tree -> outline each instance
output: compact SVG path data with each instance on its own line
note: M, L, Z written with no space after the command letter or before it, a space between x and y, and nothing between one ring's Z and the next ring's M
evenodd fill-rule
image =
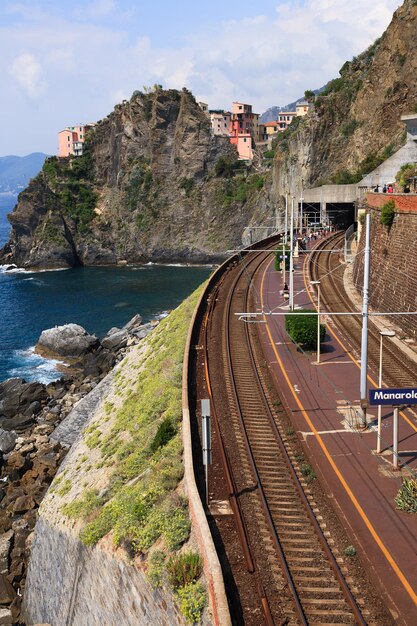
M396 175L396 180L400 186L404 187L411 182L413 178L417 177L417 164L413 163L407 163L402 166Z

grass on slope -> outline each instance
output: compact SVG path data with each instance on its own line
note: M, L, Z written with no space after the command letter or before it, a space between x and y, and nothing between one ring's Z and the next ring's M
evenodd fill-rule
M111 467L111 479L109 488L101 492L89 486L78 498L62 507L64 514L73 519L81 518L86 522L80 533L81 540L90 547L112 530L116 546L122 545L131 553L146 552L158 539L162 539L168 551L178 549L188 538L190 530L187 502L176 490L183 475L181 429L182 410L181 393L183 356L188 326L201 290L197 291L159 324L150 337L134 375L135 383L131 386L127 372L128 361L123 362L116 376L116 394L124 398L117 409L112 403L106 402L106 419L94 423L85 430L85 443L89 449L100 451L96 468Z

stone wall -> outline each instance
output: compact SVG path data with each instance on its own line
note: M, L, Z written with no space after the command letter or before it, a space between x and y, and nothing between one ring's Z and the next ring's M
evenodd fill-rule
M70 533L53 526L41 516L36 525L37 540L34 544L30 562L42 564L42 567L32 567L30 571L30 579L24 601L23 614L27 624L46 623L56 626L126 626L139 624L143 626L184 626L185 620L172 600L172 595L166 591L152 588L141 570L124 559L112 557L111 552L97 547L92 549L84 547L79 540ZM46 584L48 580L53 581L50 594Z
M366 208L371 212L371 265L370 288L370 305L374 310L383 312L406 311L417 311L417 195L411 194L368 194ZM405 335L417 340L417 316L413 315L391 316L392 323L399 326ZM363 283L363 252L366 229L362 228L358 251L355 262L354 271L354 278L355 284L359 290ZM391 198L395 201L396 209L395 217L391 228L384 226L380 223L381 206Z

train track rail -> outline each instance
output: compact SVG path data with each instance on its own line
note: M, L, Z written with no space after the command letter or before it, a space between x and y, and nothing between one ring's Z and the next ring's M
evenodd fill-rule
M326 252L319 253L323 249L339 248L343 242L344 234L340 234L320 242L316 248L317 252L311 255L309 267L310 275L313 280L321 280L321 301L328 311L356 311L344 288L344 282L343 277L346 266L340 262L339 255ZM384 383L390 387L412 387L416 385L417 371L416 363L412 361L391 341L384 341ZM355 354L359 359L361 340L361 332L362 318L358 316L336 316L332 318L335 324L353 348ZM370 317L368 327L368 360L374 372L378 372L379 364L380 336L379 330Z
M258 345L256 325L239 322L235 314L256 306L253 277L265 260L265 255L254 252L225 276L221 288L212 294L206 317L204 345L207 383L211 399L217 437L229 495L247 568L255 580L265 624L312 625L366 624L360 609L329 546L308 494L308 483L283 431L285 420L283 407L273 400L267 379L263 373L263 357Z

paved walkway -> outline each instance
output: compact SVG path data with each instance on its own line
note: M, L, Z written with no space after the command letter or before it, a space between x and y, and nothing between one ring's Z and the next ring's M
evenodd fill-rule
M396 472L392 466L392 418L391 409L383 411L383 454L376 455L376 407L372 407L367 415L372 425L365 431L358 431L353 408L359 405L360 368L348 349L336 336L330 318L326 319L328 333L322 347L321 363L316 365L316 354L302 354L290 341L284 329L285 317L266 315L264 324L259 325L270 369L283 395L283 399L291 413L294 426L304 441L322 483L343 518L354 545L379 586L385 602L399 626L415 626L417 622L417 516L396 510L394 499L404 476L409 475L411 469L417 470L417 423L413 415L401 414L399 430L400 434L399 447L402 469ZM282 279L280 272L274 271L272 260L257 283L260 311L285 312L289 307L280 294ZM303 260L295 263L294 282L295 306L312 308L312 303L306 289L308 282L303 271ZM375 382L378 378L375 372L369 372Z

